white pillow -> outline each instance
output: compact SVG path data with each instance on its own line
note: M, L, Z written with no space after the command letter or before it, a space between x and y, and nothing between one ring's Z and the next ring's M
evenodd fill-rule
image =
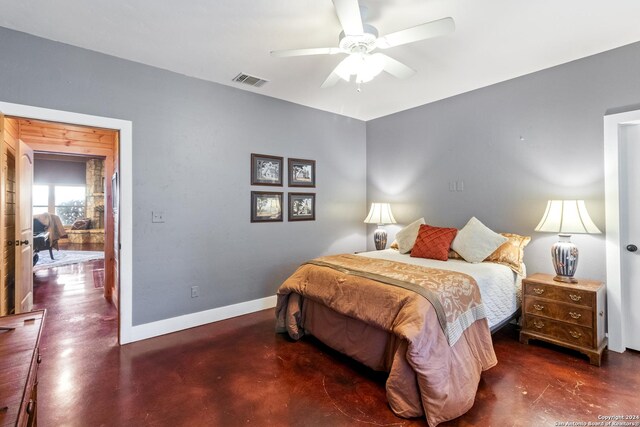
M457 234L450 247L464 258L467 262L476 263L481 262L495 251L499 247L508 240L508 238L492 231L473 216L468 222Z
M398 244L398 248L399 252L404 254L410 252L413 247L419 232L420 225L425 224L424 218L421 218L408 225L404 228L397 232L395 238Z

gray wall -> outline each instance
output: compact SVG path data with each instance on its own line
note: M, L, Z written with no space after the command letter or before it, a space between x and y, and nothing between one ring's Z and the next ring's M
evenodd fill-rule
M366 213L366 130L363 122L177 74L0 28L0 100L4 101L129 120L133 121L133 319L135 325L273 295L277 287L303 260L324 254L360 250L365 246L365 228L362 221ZM314 222L250 224L250 156L251 152L317 160L317 189L317 218ZM166 223L151 224L151 210L164 210ZM200 286L200 298L190 299L190 286ZM288 187L271 189L286 192Z
M558 238L554 235L533 232L545 209L547 198L586 199L588 210L599 228L605 232L604 205L603 116L608 113L637 108L640 98L640 44L634 44L382 118L367 122L367 201L390 201L398 223L405 224L421 216L433 225L462 227L471 216L475 216L492 229L530 235L534 238L526 250L525 259L529 272L554 272L550 260L550 247ZM580 261L576 276L605 280L605 248L603 235L573 235L580 250ZM464 192L449 192L449 181L464 180ZM388 226L391 239L400 226ZM373 247L370 234L367 243Z

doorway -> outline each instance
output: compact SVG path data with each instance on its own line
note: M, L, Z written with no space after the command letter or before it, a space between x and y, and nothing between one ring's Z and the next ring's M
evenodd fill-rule
M34 253L34 272L48 268L73 264L83 260L104 259L105 245L105 157L66 155L51 153L34 152L34 172L32 192L32 210L34 226L33 234L41 238L34 237L33 247Z
M6 115L20 118L21 120L64 123L69 125L86 126L102 129L109 129L117 132L119 144L115 145L119 160L119 172L112 177L105 178L105 186L117 183L119 206L118 214L119 224L119 244L105 245L105 250L117 249L119 261L117 268L120 286L113 295L116 299L119 311L119 320L118 337L121 345L132 341L132 312L131 308L132 290L132 207L131 202L132 182L131 178L132 168L132 122L121 120L41 108L0 102L0 111ZM59 147L67 147L56 151L34 147L38 151L60 152L71 155L72 145L67 141ZM107 209L112 205L110 200L105 204ZM105 236L116 234L105 232Z
M626 348L640 350L640 342L637 332L640 327L640 315L635 307L640 297L640 287L638 283L640 276L640 256L635 245L640 245L640 225L637 218L640 217L640 207L637 195L640 191L640 176L635 167L640 160L640 110L610 115L604 118L605 185L606 237L607 297L609 348L622 353Z
M102 259L102 265L97 273L99 287L92 292L101 292L117 309L118 289L115 272L118 256L114 239L114 224L118 223L113 211L113 205L106 202L113 199L112 180L105 180L105 174L113 175L118 168L117 149L118 131L8 116L2 118L6 129L3 135L5 146L15 145L18 155L15 165L15 224L16 230L15 269L6 270L15 277L15 313L31 311L34 305L34 283L42 283L42 274L50 275L56 272L52 269L67 265L81 264L92 259ZM35 301L38 308L47 308L47 300ZM73 275L66 274L67 280L74 280ZM50 294L40 289L42 297ZM3 209L3 220L7 216Z

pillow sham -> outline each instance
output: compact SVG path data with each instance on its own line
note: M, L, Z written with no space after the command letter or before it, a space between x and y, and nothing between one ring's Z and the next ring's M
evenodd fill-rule
M410 255L412 257L416 257L447 261L451 243L456 236L458 230L454 228L449 228L435 227L425 224L419 226L419 231Z
M472 217L464 227L459 231L451 244L451 248L455 251L467 261L473 263L480 263L493 253L497 249L509 239L493 231L480 222L476 217Z
M391 249L399 250L399 246L397 240L395 240L391 243L390 248Z
M508 266L516 273L520 275L525 274L522 267L524 254L524 249L532 238L528 236L522 236L510 233L501 233L501 235L507 238L507 241L504 243L484 260L487 262L492 262L502 264Z
M425 223L424 217L417 220L411 223L404 228L397 232L395 237L398 247L399 252L404 254L409 253L412 249L417 238L420 226Z

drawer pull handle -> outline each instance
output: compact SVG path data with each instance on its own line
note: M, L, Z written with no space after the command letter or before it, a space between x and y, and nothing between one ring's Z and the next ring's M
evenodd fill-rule
M533 292L538 295L540 295L544 293L544 289L538 288L533 288Z
M534 304L533 306L535 310L542 311L544 308L544 306L538 304Z
M570 316L574 319L578 319L582 316L581 315L580 313L570 312L569 311Z
M569 296L572 301L576 301L576 302L581 300L581 296L580 295L570 294L569 295Z
M538 329L542 329L544 327L544 323L538 320L534 320L533 325L534 323L534 327Z
M579 332L575 332L577 331L570 330L569 332L572 337L576 339L580 338L583 335Z

